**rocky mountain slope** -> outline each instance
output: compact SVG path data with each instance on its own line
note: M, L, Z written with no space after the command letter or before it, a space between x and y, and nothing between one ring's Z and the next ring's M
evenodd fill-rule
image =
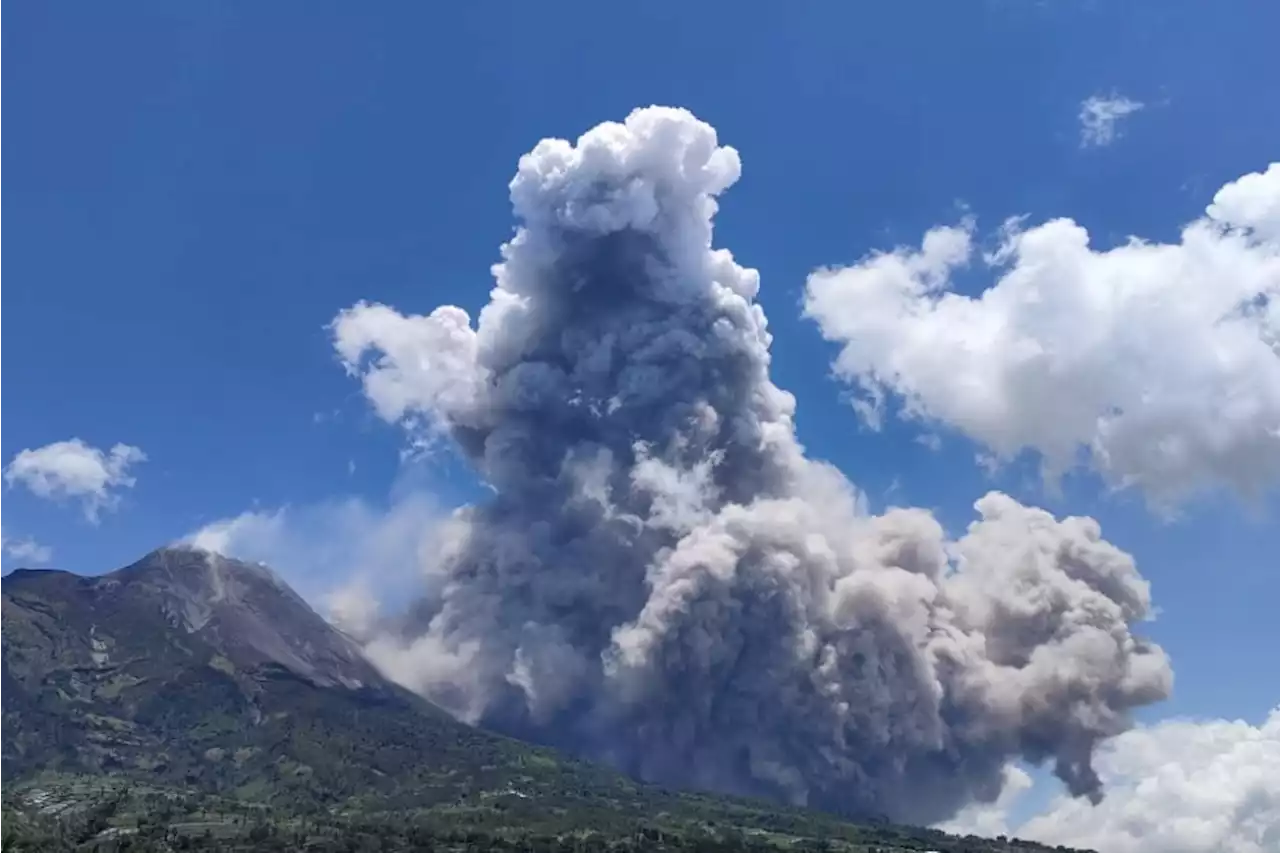
M227 803L249 804L277 815L369 820L378 815L500 832L576 832L584 828L650 826L667 833L754 832L776 839L823 838L862 850L874 842L883 849L1032 850L1036 846L953 839L932 831L852 825L830 816L738 800L666 791L638 784L616 773L465 725L381 676L352 640L328 624L268 568L185 548L166 548L111 574L89 577L51 570L17 570L3 579L3 774L8 826L26 826L20 815L48 813L51 796L70 815L80 806L98 814L107 789L151 790L139 803L178 796L204 816L236 810ZM148 819L131 805L134 822Z
M392 803L452 800L468 788L493 782L489 767L514 768L539 756L521 745L459 724L434 707L386 680L365 660L354 642L330 626L269 569L188 549L162 549L119 571L92 578L56 571L16 571L3 580L4 779L44 772L135 773L216 792L280 800L299 807L363 796Z

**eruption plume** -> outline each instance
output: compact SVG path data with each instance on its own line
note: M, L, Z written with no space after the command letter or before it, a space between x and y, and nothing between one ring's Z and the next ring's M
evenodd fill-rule
M1149 591L1129 556L1104 540L1092 518L1056 518L995 492L976 501L977 520L954 542L925 509L897 509L869 516L853 486L833 467L806 457L793 428L794 398L769 381L770 335L756 298L760 277L711 244L716 198L740 177L739 155L687 111L653 107L590 130L575 143L545 139L521 160L509 194L521 225L493 269L496 284L474 327L465 310L445 305L422 317L363 302L341 313L332 324L337 350L382 418L405 424L419 440L450 440L494 491L488 502L459 510L448 522L430 595L368 640L369 654L390 674L467 720L609 762L642 778L674 785L769 796L839 811L926 823L945 818L970 801L994 799L1009 760L1049 761L1076 795L1100 796L1091 758L1098 741L1128 729L1131 708L1166 697L1173 677L1162 650L1131 632L1150 610Z

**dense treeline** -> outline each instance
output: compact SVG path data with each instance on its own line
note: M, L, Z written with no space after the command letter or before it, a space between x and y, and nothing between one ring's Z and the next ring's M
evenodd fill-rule
M906 835L901 828L867 829L866 837L857 841L776 836L724 827L693 828L676 832L656 826L617 824L550 833L477 826L442 827L399 815L381 815L365 818L320 817L287 818L246 807L243 813L209 816L204 826L188 814L173 822L174 810L132 815L122 822L119 813L127 798L116 795L66 817L53 818L6 812L3 829L4 851L90 851L112 853L159 851L312 851L316 853L385 853L397 851L430 851L538 853L630 853L634 851L669 851L673 853L724 853L736 851L807 853L899 853L934 850L944 853L996 853L1000 851L1050 849L1004 839L956 838L925 829Z

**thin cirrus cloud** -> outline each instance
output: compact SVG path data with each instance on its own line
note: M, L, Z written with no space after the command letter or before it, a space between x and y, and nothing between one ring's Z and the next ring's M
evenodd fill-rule
M148 458L139 447L118 443L107 451L92 446L77 437L32 449L24 449L17 454L5 469L4 476L9 487L22 485L39 498L57 501L75 501L80 503L87 520L96 524L102 512L112 510L119 504L121 491L135 486L136 478L130 473L133 467Z
M1050 480L1072 468L1081 457L1114 488L1140 488L1155 507L1170 509L1196 494L1225 487L1254 500L1280 482L1280 162L1222 186L1202 216L1184 227L1179 242L1161 243L1134 239L1110 249L1093 248L1086 229L1066 217L1025 229L1018 219L1006 223L999 248L981 257L992 278L982 293L967 295L954 289L953 276L977 255L972 222L932 228L917 246L874 254L849 267L817 270L807 280L804 307L826 338L840 345L833 372L860 392L857 409L874 428L893 401L900 416L958 430L1006 461L1024 451L1039 452Z

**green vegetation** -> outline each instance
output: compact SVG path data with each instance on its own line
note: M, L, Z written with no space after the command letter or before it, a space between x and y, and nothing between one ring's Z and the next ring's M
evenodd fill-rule
M297 649L337 649L330 657L302 661L310 679L272 658L270 643L247 643L249 617L237 610L214 611L197 627L181 620L186 607L208 607L205 599L173 601L154 577L125 583L110 575L90 580L60 572L20 572L5 578L3 593L3 850L305 850L318 851L497 850L528 851L732 850L1009 852L1045 849L1017 841L952 838L937 831L899 827L746 800L666 790L636 782L613 771L461 724L442 711L340 656L342 638L308 609L267 585L234 607L271 614L271 624L287 627Z
M883 825L855 826L816 814L776 812L764 806L739 803L727 808L715 798L695 797L674 812L656 808L647 814L626 814L609 809L585 809L573 798L544 802L496 791L447 805L391 811L340 809L300 815L241 799L168 789L115 777L53 777L39 784L25 784L6 791L3 825L4 851L169 851L192 850L263 851L470 851L493 850L588 853L623 853L627 851L743 851L812 853L918 853L931 850L946 853L1031 853L1050 849L1024 842L951 837L937 831Z

